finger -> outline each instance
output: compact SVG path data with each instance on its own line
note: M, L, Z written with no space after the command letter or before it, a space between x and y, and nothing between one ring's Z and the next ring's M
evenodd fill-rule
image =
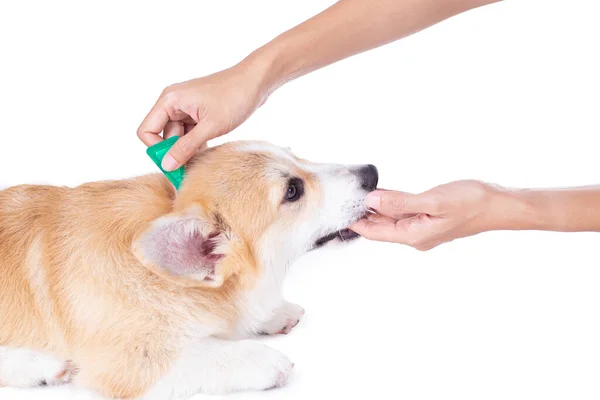
M410 235L416 238L421 239L432 234L434 230L437 231L441 222L440 220L436 219L434 220L439 224L432 230L432 225L434 221L430 216L426 214L421 213L419 214L414 214L413 216L398 220L396 223L396 229L399 231L406 231L408 235Z
M210 135L211 131L209 127L204 123L200 123L193 128L188 134L184 135L178 140L164 157L162 163L162 168L167 171L171 171L176 169L187 162L211 137Z
M141 123L137 131L138 138L147 146L151 146L162 141L160 134L162 132L169 121L169 116L165 109L156 104Z
M366 218L374 222L396 222L399 220L413 217L417 215L418 214L411 213L413 214L404 214L398 217L397 219L388 217L384 215L376 213L370 213L364 218Z
M396 219L401 219L403 215L409 214L430 213L435 213L435 206L433 200L429 194L425 193L418 195L396 191L381 191L377 190L367 194L366 204L380 214Z
M377 222L367 219L361 219L351 226L350 229L366 239L377 241L390 242L397 242L395 223L386 221L384 222Z
M390 223L394 223L397 221L396 220L380 214L374 213L369 213L365 218L372 222L377 223L384 223L388 222Z
M191 124L195 126L197 122L191 117L187 114L186 113L183 117L183 119L178 119L185 124Z
M426 242L428 239L436 230L432 223L432 221L426 214L421 214L394 222L383 220L380 222L362 219L349 228L362 236L370 240L399 243L408 245L412 247L417 247L422 243Z
M170 121L165 125L163 139L168 139L174 136L183 136L184 132L184 126L181 122L175 121Z
M382 192L391 192L393 191L392 190L384 188L378 187L377 189L368 194L368 195L366 199L366 203L370 210L371 211L375 212L376 210L372 207L373 205L377 207L379 207L379 205L373 203L378 202L379 202L380 194ZM392 192L407 194L409 194L407 192L395 191Z

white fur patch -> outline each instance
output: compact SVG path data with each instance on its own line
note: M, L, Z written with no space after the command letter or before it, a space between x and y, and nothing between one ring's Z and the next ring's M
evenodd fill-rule
M263 390L284 385L290 375L293 365L286 355L261 343L249 340L233 341L208 338L197 341L183 350L180 357L168 373L156 383L143 398L144 400L186 399L199 392L210 394L223 394L249 390Z
M55 385L69 382L76 371L71 364L65 361L56 359L52 356L22 348L14 348L0 347L0 382L7 386L26 388L39 386L43 383L50 385Z

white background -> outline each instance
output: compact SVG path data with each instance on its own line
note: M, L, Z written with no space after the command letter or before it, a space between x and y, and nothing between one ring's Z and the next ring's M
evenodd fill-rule
M361 240L344 249L330 249L308 255L294 266L285 287L287 298L306 307L306 316L290 335L266 340L288 354L297 367L286 389L232 396L245 399L343 397L419 399L596 399L600 397L600 302L599 235L590 233L496 232L456 241L424 253L399 245ZM213 143L239 139L260 139L291 147L298 155L315 161L373 163L380 167L380 187L417 192L455 179L475 178L515 187L575 186L600 183L598 153L600 77L598 11L594 1L507 1L463 14L398 42L330 66L282 87L245 125ZM236 62L258 46L334 3L330 0L218 1L120 2L2 2L0 9L0 111L2 119L0 184L45 183L71 186L89 181L128 177L157 171L134 132L165 85L215 72ZM87 399L87 395L67 387L26 391L0 389L0 399Z

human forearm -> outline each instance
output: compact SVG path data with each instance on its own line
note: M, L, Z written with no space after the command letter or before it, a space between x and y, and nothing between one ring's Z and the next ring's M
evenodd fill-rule
M497 191L494 199L490 204L491 213L494 215L491 229L526 230L536 230L570 232L600 231L600 186L588 186L590 187L538 190L534 189Z
M263 104L271 93L285 83L310 72L351 56L402 38L464 11L502 0L341 0L321 13L280 35L252 53L238 64L217 73L168 86L161 94L138 128L137 135L148 147L175 136L180 137L162 160L162 167L167 171L173 171L186 163L207 141L228 133L242 123Z
M415 33L453 16L474 8L501 0L340 0L321 13L282 34L250 55L244 62L250 65L260 64L265 74L264 83L266 92L271 92L285 83L315 70L362 52L387 44Z

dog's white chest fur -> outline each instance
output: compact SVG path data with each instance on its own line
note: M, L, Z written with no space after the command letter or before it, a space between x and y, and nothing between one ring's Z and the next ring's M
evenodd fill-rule
M284 303L282 291L283 283L285 272L278 268L267 268L262 277L258 279L254 287L249 291L242 294L240 299L241 317L237 325L236 330L238 334L245 335L249 333L258 333L264 327L265 323L271 320Z

